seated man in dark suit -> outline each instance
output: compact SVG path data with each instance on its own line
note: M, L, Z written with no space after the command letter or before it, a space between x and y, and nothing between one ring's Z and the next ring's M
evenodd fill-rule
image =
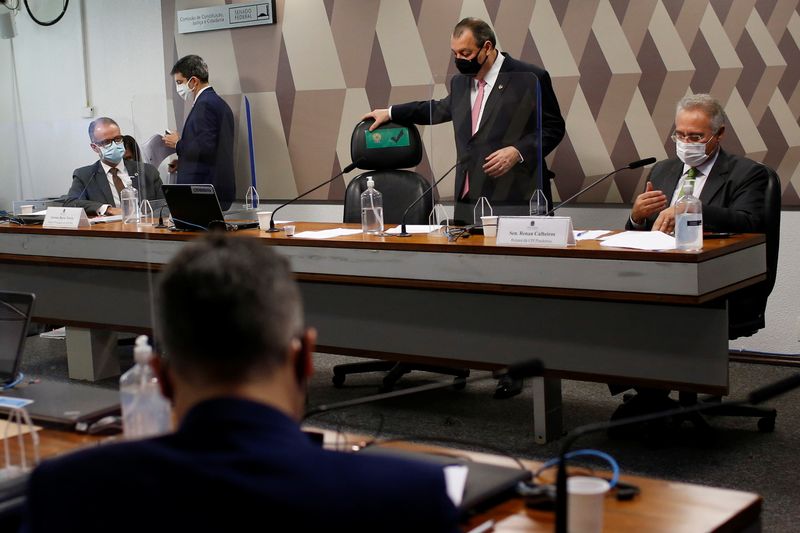
M90 216L121 214L120 192L126 187L131 186L139 191L139 200L148 200L163 199L162 182L157 169L151 165L145 163L123 159L125 148L119 126L112 118L102 117L91 122L88 129L89 137L91 142L90 146L98 155L100 159L93 164L74 170L72 184L69 191L62 199L63 205L69 207L83 207Z
M241 531L274 529L278 523L293 531L458 531L456 510L446 493L444 476L440 467L403 460L325 450L302 433L297 423L304 411L306 385L311 373L316 332L304 326L300 294L285 259L257 240L216 235L184 248L163 272L158 291L157 330L163 342L164 358L154 362L165 394L173 403L179 429L173 434L143 440L99 446L42 463L31 476L25 515L27 531Z
M637 196L626 225L627 229L673 232L675 221L675 204L685 183L693 183L693 195L699 198L702 204L704 230L720 232L765 232L763 216L766 189L769 177L766 167L745 157L727 153L720 146L724 136L726 117L722 105L708 93L685 96L677 105L673 140L676 144L677 157L659 162L652 169L645 192ZM676 407L667 390L637 388L637 395L619 408L613 418L621 418ZM611 386L613 394L620 392L627 387Z

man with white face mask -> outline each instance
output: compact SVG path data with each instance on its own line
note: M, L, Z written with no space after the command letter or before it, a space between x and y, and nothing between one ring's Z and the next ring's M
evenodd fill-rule
M119 126L112 118L100 117L90 123L88 130L91 149L98 155L99 160L93 164L76 169L73 173L73 179L70 191L61 199L65 207L83 207L89 216L100 215L116 215L121 213L120 191L126 187L132 187L138 190L140 200L148 200L163 199L162 182L156 168L151 165L136 161L123 160L125 149L122 135Z
M210 87L208 66L202 58L196 55L189 55L180 59L171 70L176 86L177 93L183 100L192 102L192 108L185 120L181 136L171 131L162 137L167 146L175 148L178 156L177 167L177 183L186 184L213 184L222 208L228 210L235 197L235 179L233 153L234 135L234 119L230 106Z
M703 208L703 222L705 230L725 232L763 232L764 194L768 180L767 168L749 159L725 152L720 145L725 132L725 114L721 104L707 93L685 96L677 105L675 128L672 138L676 145L677 158L659 162L652 169L646 190L636 198L626 228L670 232L674 230L675 217L674 206L685 183L693 183L693 195L701 200Z

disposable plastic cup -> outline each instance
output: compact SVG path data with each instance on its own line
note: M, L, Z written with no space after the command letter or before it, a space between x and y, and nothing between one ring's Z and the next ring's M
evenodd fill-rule
M600 533L603 527L604 499L610 488L609 482L600 478L584 476L574 476L567 479L568 505L568 533Z
M272 215L272 211L261 211L257 213L259 225L260 230L265 231L270 228L270 220Z
M483 228L483 232L485 237L496 237L497 232L498 216L481 216L481 221Z

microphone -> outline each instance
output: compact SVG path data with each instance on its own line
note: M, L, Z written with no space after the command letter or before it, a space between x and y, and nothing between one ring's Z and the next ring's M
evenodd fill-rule
M92 183L97 175L96 171L87 182L80 194L76 197L69 197L64 200L63 207L69 207L69 202L74 202L82 198L84 194L88 188Z
M274 218L277 211L318 189L325 185L330 183L339 177L355 169L363 160L362 158L347 165L342 171L315 187L284 203L276 208L271 215L269 228L266 232L276 232L281 231L275 228Z
M543 216L549 216L565 205L569 203L611 176L623 170L634 169L649 165L654 163L658 160L654 157L650 157L648 158L632 162L625 166L614 170L582 189L572 196L562 202L556 207L554 207Z
M406 221L407 216L411 208L419 202L429 192L454 170L458 165L466 163L471 158L471 154L465 154L449 169L438 179L432 184L419 196L410 204L404 212L401 222L401 232L395 236L402 237L409 237L411 234L407 232Z
M306 411L302 418L303 421L322 413L403 396L411 395L423 392L451 387L455 383L448 381L442 381L389 392L366 396L350 400L328 404L323 404ZM514 378L521 378L541 376L545 368L540 359L531 359L509 365L505 371ZM456 385L478 382L489 379L496 379L493 374L464 378L457 378Z
M624 426L692 413L714 410L720 407L720 403L700 403L686 407L680 407L668 410L611 421L598 423L587 424L574 429L565 436L559 453L556 483L556 533L567 533L567 479L565 455L577 439L587 434ZM790 391L800 387L800 373L788 377L750 392L745 399L726 402L725 406L752 405L757 405Z

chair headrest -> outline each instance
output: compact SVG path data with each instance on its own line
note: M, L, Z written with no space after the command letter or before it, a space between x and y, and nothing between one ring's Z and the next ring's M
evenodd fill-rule
M391 122L382 125L372 132L368 131L370 126L374 123L374 119L367 119L358 123L354 129L351 138L351 153L352 161L358 162L357 167L364 170L402 169L414 167L420 163L422 156L422 144L418 129L413 125L403 125Z

